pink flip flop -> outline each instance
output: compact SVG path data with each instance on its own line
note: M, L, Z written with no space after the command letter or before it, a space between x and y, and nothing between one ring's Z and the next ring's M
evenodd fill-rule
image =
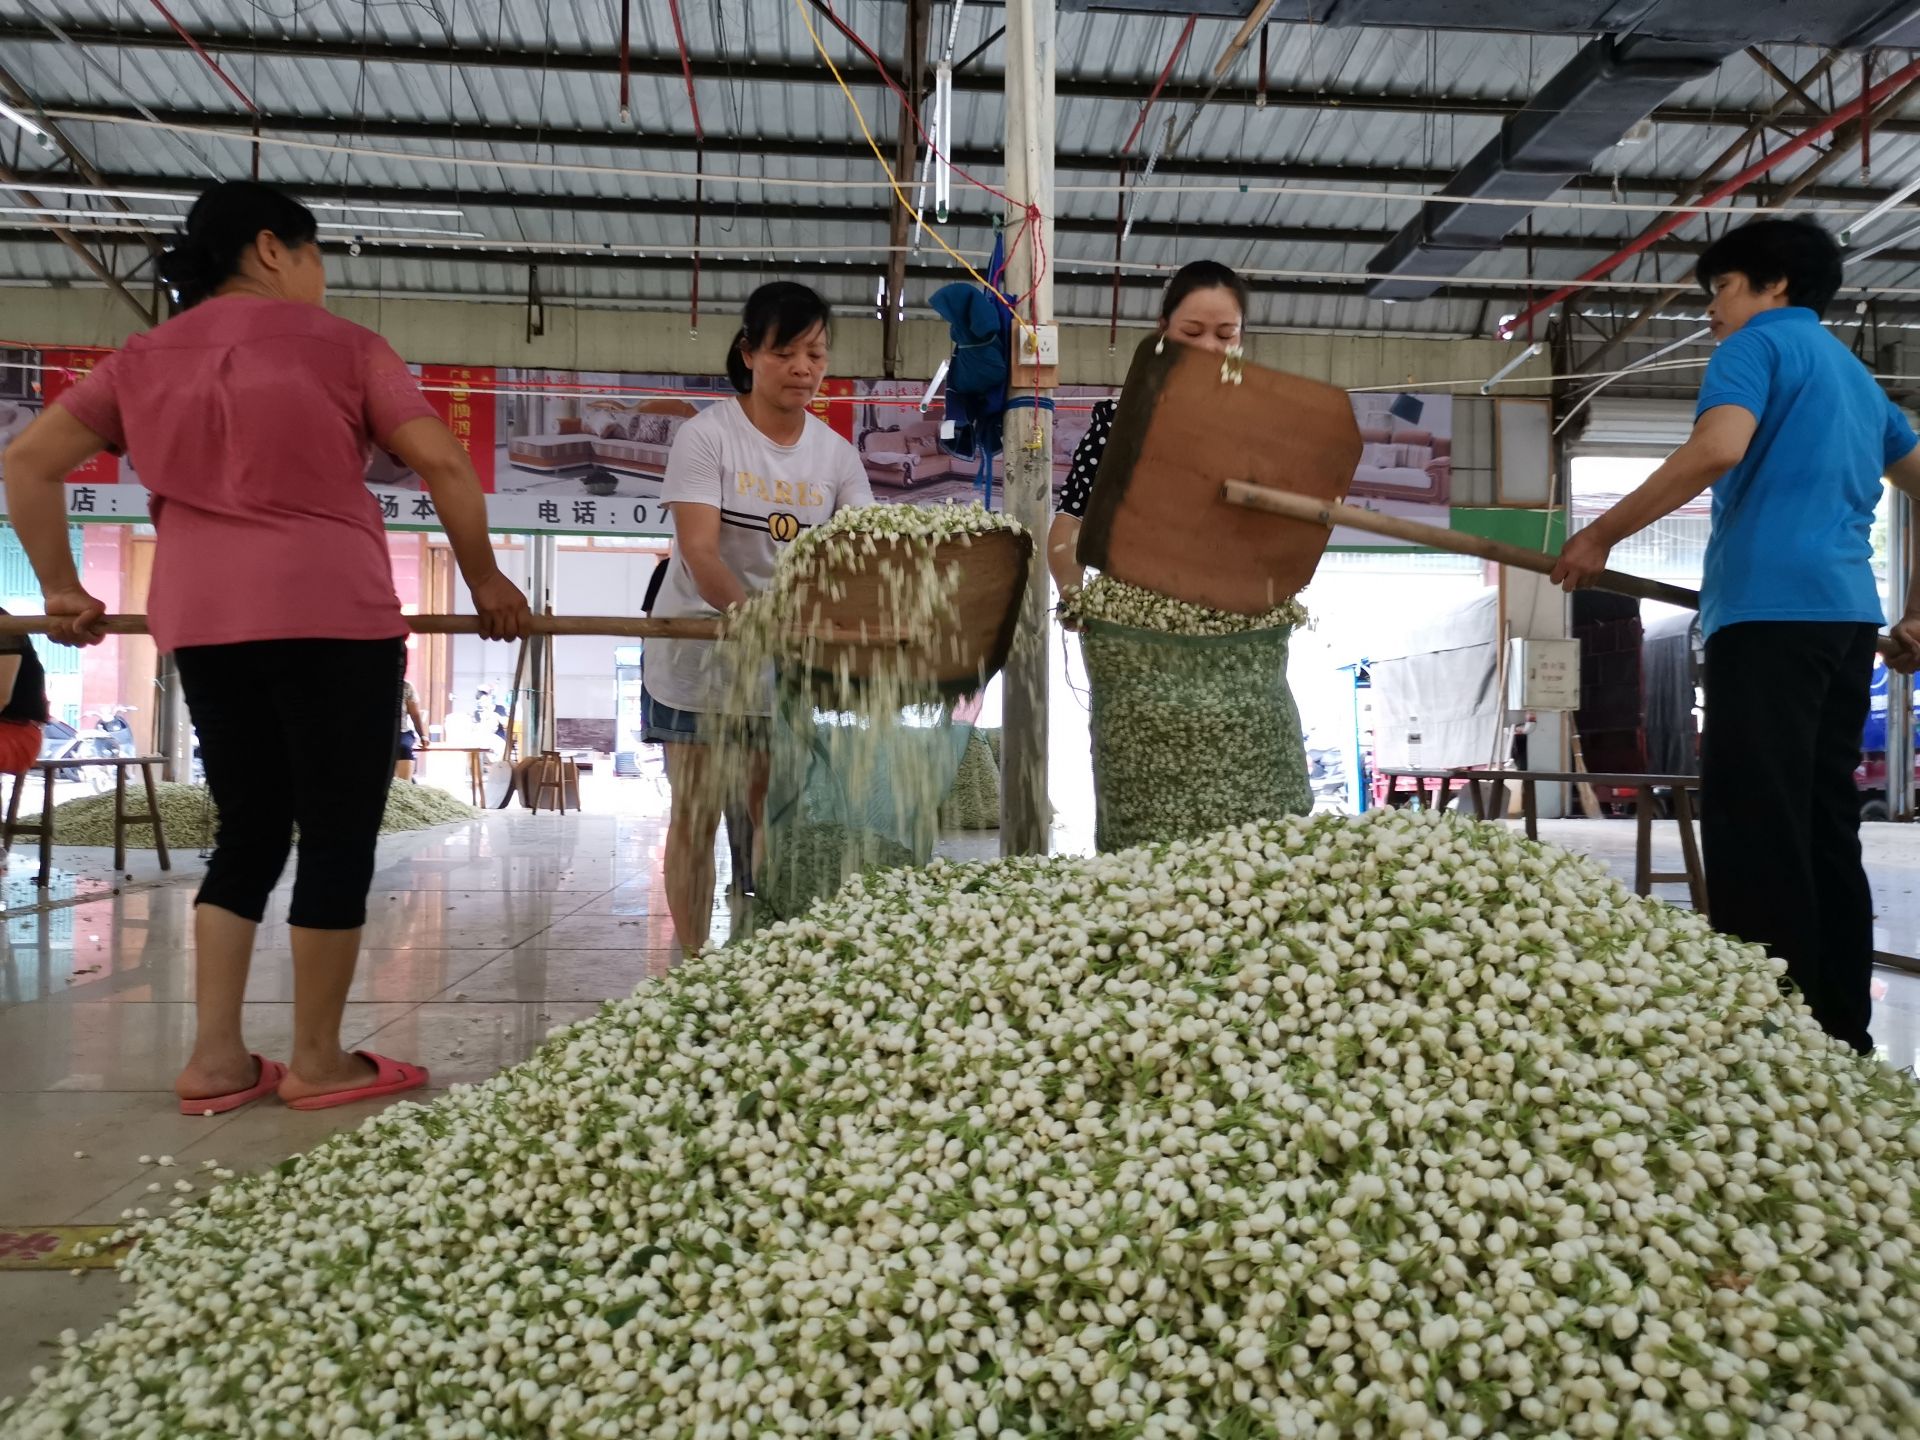
M368 1100L382 1098L423 1087L428 1083L429 1073L426 1068L367 1051L356 1051L355 1054L375 1065L377 1073L374 1080L363 1086L285 1101L288 1108L302 1111L318 1110Z
M258 1073L255 1083L248 1088L218 1096L179 1100L179 1110L182 1115L205 1116L227 1113L274 1093L289 1070L285 1064L254 1054L251 1058L256 1062Z

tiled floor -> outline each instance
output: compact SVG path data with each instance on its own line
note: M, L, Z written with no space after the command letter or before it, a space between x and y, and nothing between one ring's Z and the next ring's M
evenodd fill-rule
M243 1169L270 1164L368 1118L369 1105L303 1115L269 1103L213 1119L177 1115L168 1087L192 1040L191 896L196 868L192 854L164 885L147 859L135 861L137 888L112 897L97 866L62 909L6 916L0 963L0 1226L108 1223L130 1207L163 1203L147 1186L193 1174L205 1158ZM384 843L365 955L347 1012L349 1041L431 1066L436 1088L480 1079L529 1056L552 1028L584 1016L672 963L671 933L658 876L663 829L652 794L635 793L634 813L540 818L517 812ZM110 1272L0 1271L0 1395L18 1392L58 1331L95 1325L119 1304L119 1284ZM1920 830L1877 827L1869 842L1886 948L1920 956ZM283 896L269 916L249 986L248 1033L257 1050L283 1056L290 1028L290 968ZM1898 1064L1920 1057L1920 980L1885 973L1875 1032ZM1631 872L1632 826L1548 821L1548 838L1604 856L1623 875ZM1055 833L1059 849L1081 849L1089 825L1076 804ZM980 833L942 847L957 856L992 855L998 837ZM14 908L30 899L15 872L4 898ZM181 1167L161 1173L137 1161L165 1153Z
M180 1117L172 1103L170 1080L192 1044L192 901L199 864L187 853L172 877L161 877L148 856L133 861L137 887L113 897L105 872L82 864L83 885L62 876L52 896L81 902L30 914L32 862L21 856L6 888L5 950L0 953L0 1226L107 1223L130 1207L162 1204L147 1185L192 1175L204 1158L247 1169L267 1165L367 1119L371 1105L305 1114L267 1103L224 1117ZM363 957L347 1011L347 1041L429 1065L435 1089L480 1080L529 1056L552 1028L583 1017L669 964L672 936L658 879L662 825L649 816L533 816L517 813L383 843ZM110 1272L0 1271L0 1394L15 1394L60 1329L93 1325L118 1306L119 1284ZM262 1053L283 1057L291 1031L291 970L283 893L269 912L250 980L246 1015L250 1042ZM138 1165L138 1156L166 1154L179 1165L164 1172Z

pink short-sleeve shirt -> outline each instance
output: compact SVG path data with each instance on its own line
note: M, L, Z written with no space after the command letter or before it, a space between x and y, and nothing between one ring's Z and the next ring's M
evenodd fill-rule
M312 305L248 296L215 297L131 341L55 402L126 456L152 497L158 542L149 605L150 627L160 650L281 639L391 639L408 633L394 588L379 504L364 483L370 445L383 445L400 425L434 413L402 361L378 335Z

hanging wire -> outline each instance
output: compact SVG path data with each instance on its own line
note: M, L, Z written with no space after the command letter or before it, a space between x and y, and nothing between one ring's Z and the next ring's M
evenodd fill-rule
M313 141L282 135L262 134L260 143L317 152L347 154L406 164L594 175L626 180L649 179L693 183L692 172L651 168L471 157ZM1505 206L1519 209L1721 215L1856 215L1868 208L1864 203L1827 203L1783 206L1677 205L1655 200L1616 205L1610 201L1534 200L1476 197L1475 206ZM1154 187L1150 193L1175 197L1209 194L1286 195L1324 199L1359 199L1417 207L1442 198L1431 192L1308 183L1183 183ZM219 126L153 121L138 117L49 106L44 112L50 118L81 123L130 126L251 143L251 134ZM759 175L705 176L706 183L846 191L894 188L890 175L880 180L842 180ZM1056 195L1113 195L1121 189L1116 183L1054 186ZM988 194L1012 204L1002 191L972 177L957 165L954 172ZM1898 213L1920 215L1920 203L1900 207Z
M892 171L857 101L823 43L813 23L805 0L793 0L810 38L849 105L863 137L883 171L886 183L903 209L920 224L921 217ZM1038 206L1025 206L1026 216L1021 235L1030 234L1035 250L1033 289L1037 289L1045 270L1045 249ZM992 295L999 296L1001 291L934 230L928 230L937 246L958 263L969 275ZM976 180L954 167L970 183L1000 199L1011 208L1016 208L1015 202L1004 193ZM1012 311L1013 322L1030 332L1035 328ZM1009 260L1021 237L1016 234L1014 246L1009 247ZM919 121L916 113L913 120L918 127Z

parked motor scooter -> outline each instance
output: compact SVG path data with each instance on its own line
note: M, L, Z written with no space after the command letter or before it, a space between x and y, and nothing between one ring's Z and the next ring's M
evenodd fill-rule
M94 724L79 730L58 720L50 720L45 725L39 759L45 761L129 758L137 752L134 735L126 717L133 707L111 706L93 717ZM83 784L91 793L100 794L114 788L115 776L112 768L103 766L74 766L56 771L57 781Z
M127 718L133 711L133 707L115 705L107 707L98 718L95 733L103 754L131 759L137 752L134 733Z

